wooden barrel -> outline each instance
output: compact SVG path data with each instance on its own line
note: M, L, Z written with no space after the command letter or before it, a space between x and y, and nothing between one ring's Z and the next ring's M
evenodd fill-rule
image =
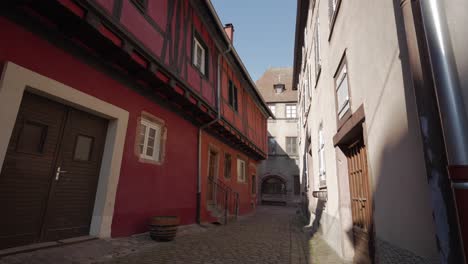
M179 217L175 216L157 216L151 218L150 225L149 224L150 231L150 235L153 240L160 241L172 241L175 237L177 232L177 228L180 222Z

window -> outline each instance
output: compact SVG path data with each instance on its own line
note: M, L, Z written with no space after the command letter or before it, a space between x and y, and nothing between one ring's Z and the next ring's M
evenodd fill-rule
M276 141L274 137L269 137L268 140L268 148L269 154L274 155L276 154Z
M252 194L256 194L257 185L256 180L256 175L252 175L252 179L251 184L252 184L251 188L251 192Z
M286 105L286 118L297 118L297 107L294 103L294 105Z
M208 59L206 46L203 43L198 37L194 37L194 41L192 54L193 58L193 65L198 69L201 74L207 76L207 65Z
M237 160L237 171L238 181L241 182L245 182L246 180L246 168L245 164L246 164L244 160L238 159Z
M75 147L73 158L73 160L78 161L89 161L91 156L91 153L94 141L94 138L92 137L82 135L78 135L76 138Z
M224 166L225 164L224 171L224 176L226 179L230 179L231 178L232 162L232 158L230 154L226 153L225 152Z
M315 82L319 81L318 80L319 75L321 71L321 56L320 51L321 47L320 42L319 23L319 19L317 16L317 20L315 26L314 39L313 43L314 47L314 51L315 75Z
M319 179L321 187L326 185L326 178L325 159L325 148L323 132L323 125L320 125L318 135L318 149L319 169Z
M270 109L274 116L275 115L276 117L276 105L268 105Z
M332 28L333 25L335 20L336 14L340 4L341 0L329 0L329 21Z
M297 137L286 137L286 152L290 155L297 155Z
M132 1L134 4L140 11L145 12L146 12L148 1L146 0L132 0Z
M19 152L34 154L44 154L44 148L46 140L48 127L44 125L30 121L25 121L19 135L18 141L16 149Z
M229 82L229 104L237 113L238 109L238 90L236 86L235 86L231 80Z
M350 109L350 101L348 84L347 71L346 65L344 62L343 64L337 78L335 80L336 89L337 103L337 110L338 120L340 120Z
M276 94L282 94L280 93L284 92L285 88L285 85L283 84L276 84L275 83L274 88Z
M162 133L163 129L162 125L150 121L146 119L141 119L140 126L140 132L139 143L138 145L140 157L144 159L160 162L161 160L161 145Z

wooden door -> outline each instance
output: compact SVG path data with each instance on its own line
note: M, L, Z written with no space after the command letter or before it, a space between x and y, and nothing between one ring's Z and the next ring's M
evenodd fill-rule
M207 199L208 201L212 201L216 199L214 199L215 193L213 181L217 180L216 179L217 161L217 153L214 151L209 150L209 159L208 178L208 186Z
M54 168L67 112L67 108L62 105L32 94L25 93L20 108L0 175L0 248L4 248L39 242L44 213L46 208Z
M0 176L0 248L13 247L38 242L55 240L89 234L89 228L96 190L97 182L107 126L107 121L33 94L25 93L20 108ZM58 167L67 173L56 174ZM92 143L89 142L88 138L92 138Z
M352 144L348 146L346 153L348 164L349 182L351 198L352 217L354 242L355 252L354 263L372 263L372 208L372 199L369 182L367 166L367 157L366 148L363 142L362 137Z
M88 235L89 231L96 193L101 161L105 142L105 137L107 130L107 121L103 119L75 109L70 109L68 113L68 117L64 132L60 153L55 169L53 183L44 228L44 241L50 241L79 236Z

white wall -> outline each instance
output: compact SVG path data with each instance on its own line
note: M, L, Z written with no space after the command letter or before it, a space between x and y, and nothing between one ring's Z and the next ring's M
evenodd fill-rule
M309 16L308 27L311 32L318 14L320 23L322 70L318 82L313 78L307 83L303 73L300 78L300 89L309 88L312 92L310 115L302 120L306 123L306 128L301 126L301 150L304 151L306 132L311 136L313 167L309 175L314 183L318 183L318 127L323 122L325 145L328 199L321 221L321 227L324 238L337 253L349 260L353 255L353 247L350 235L351 221L351 212L349 206L349 185L347 181L347 161L340 149L333 146L332 138L337 132L335 103L334 76L344 52L346 54L352 113L363 104L365 112L364 134L367 135L368 165L374 201L374 221L376 238L403 251L431 260L437 259L437 253L430 201L414 99L410 84L405 82L397 29L399 21L399 6L391 1L342 1L332 35L329 40L330 28L328 21L328 1L317 1L313 16ZM304 57L303 69L308 65L314 68L314 54L311 52ZM313 51L311 47L312 39L307 32L306 40L307 50ZM319 187L311 185L309 193ZM378 253L386 250L377 248ZM301 172L304 165L301 158ZM302 90L301 99L305 98Z

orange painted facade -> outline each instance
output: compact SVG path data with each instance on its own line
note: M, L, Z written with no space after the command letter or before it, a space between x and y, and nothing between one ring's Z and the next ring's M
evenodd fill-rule
M258 164L258 161L251 159L240 151L227 145L214 137L206 133L202 133L202 160L201 169L202 173L201 182L201 191L202 195L201 200L201 218L202 222L211 222L215 220L208 210L207 205L209 199L208 195L210 186L208 178L209 172L209 161L210 151L217 153L215 176L216 179L228 186L235 192L239 193L239 214L242 215L252 212L255 208L256 193L252 193L252 185L256 186L255 182L252 182L252 176L256 176L256 168ZM237 159L243 159L246 163L246 180L243 182L239 180L239 176L237 172ZM225 158L225 154L230 154L232 158L231 163L230 178L225 178L225 169L226 165Z

